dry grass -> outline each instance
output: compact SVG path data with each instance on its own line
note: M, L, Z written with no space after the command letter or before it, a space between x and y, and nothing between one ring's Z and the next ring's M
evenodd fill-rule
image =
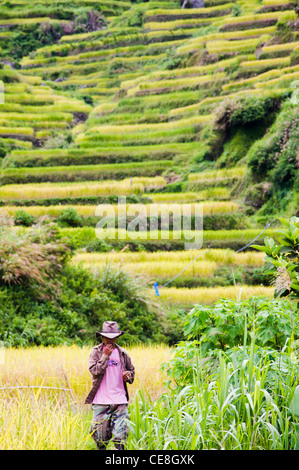
M65 387L66 383L63 371L65 372L77 403L83 405L86 396L91 386L91 376L88 370L88 358L92 348L87 346L81 348L77 346L60 346L58 347L33 347L25 349L6 349L4 355L5 359L4 364L0 364L1 387L21 385ZM158 370L162 362L166 362L169 356L170 350L167 346L140 346L126 347L136 368L136 379L129 389L130 396L133 397L137 389L142 387L149 392L153 399L157 398L163 386L163 375Z
M74 450L95 449L94 443L88 433L91 419L90 405L84 405L84 400L91 387L91 376L88 370L88 359L91 347L62 346L58 347L34 347L26 349L6 349L4 355L4 363L0 365L1 387L18 386L46 386L62 388L68 387L64 372L74 395L68 394L68 399L63 391L37 388L33 389L0 390L0 424L1 428L0 443L0 450ZM136 368L136 378L133 384L128 386L131 402L138 388L142 388L148 392L154 401L158 398L163 389L164 377L159 370L162 363L167 361L170 356L170 348L162 345L147 347L143 346L127 347L128 351Z

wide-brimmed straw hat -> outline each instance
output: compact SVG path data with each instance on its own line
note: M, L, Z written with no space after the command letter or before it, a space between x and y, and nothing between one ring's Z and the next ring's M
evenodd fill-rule
M104 336L111 339L122 335L126 332L120 330L118 325L117 322L113 321L105 321L103 324L102 331L96 331L96 336L98 337L100 336Z

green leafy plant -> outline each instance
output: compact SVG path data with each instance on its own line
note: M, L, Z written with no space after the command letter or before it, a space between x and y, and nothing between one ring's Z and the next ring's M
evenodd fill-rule
M284 230L280 230L276 236L278 243L273 240L273 238L267 237L264 240L265 245L261 246L256 245L252 245L253 248L265 252L266 255L265 260L266 261L264 274L272 277L275 288L275 297L282 297L289 296L294 299L299 299L299 217L291 217L291 219L277 218L286 227Z
M62 209L59 214L59 218L58 216L57 221L60 225L64 226L75 227L81 226L82 223L81 218L76 209L72 207L67 207L69 208Z
M7 346L22 347L33 345L50 345L95 343L95 332L105 320L116 320L126 332L122 344L167 342L167 330L174 325L175 318L168 319L165 310L153 301L147 288L147 284L142 278L138 279L121 270L108 265L94 272L79 265L75 266L68 262L72 252L67 239L57 229L53 223L40 223L26 230L21 230L17 227L3 227L0 231L0 338Z
M260 214L271 214L276 215L280 213L286 215L286 207L289 203L289 215L296 215L296 199L298 191L298 153L299 131L298 121L299 115L298 106L290 101L292 100L286 100L276 120L262 138L256 141L249 150L246 157L251 177L250 184L265 182L271 183L271 189L264 204L260 210Z
M290 352L287 348L280 352L270 348L262 348L254 344L254 340L247 345L234 348L226 352L216 351L207 357L200 352L196 342L183 342L176 348L174 357L164 368L173 387L171 393L164 394L154 403L145 399L144 393L140 392L136 397L130 408L130 427L129 448L164 449L178 450L185 449L191 450L216 449L228 450L283 449L296 449L297 435L298 393L296 389L298 382L297 374L298 364L292 360Z
M15 225L22 225L28 227L34 224L36 219L35 218L35 217L25 211L21 209L22 210L17 210L15 213L15 220L14 218Z
M227 131L230 129L240 126L245 126L265 121L269 118L270 113L279 109L280 105L280 101L279 98L247 96L246 95L235 98L224 100L216 111L216 119L215 123L218 128Z
M229 349L243 344L246 339L254 334L256 343L262 347L282 348L292 334L295 338L299 338L299 329L296 322L298 315L292 303L288 300L267 299L262 297L253 297L249 299L241 301L222 299L211 306L196 305L188 314L184 326L184 333L188 340L198 340L203 353L213 350L220 349L225 351Z

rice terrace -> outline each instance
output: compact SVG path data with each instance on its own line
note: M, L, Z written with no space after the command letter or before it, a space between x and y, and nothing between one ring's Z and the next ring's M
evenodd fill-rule
M299 0L26 0L0 0L0 450L105 450L112 460L115 451L170 451L233 450L299 450Z

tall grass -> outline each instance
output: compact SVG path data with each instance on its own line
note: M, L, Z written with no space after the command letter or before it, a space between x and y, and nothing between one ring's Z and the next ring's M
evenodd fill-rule
M263 257L258 253L248 254L243 252L240 257L219 256L212 256L205 258L200 258L190 265L192 259L195 259L195 253L188 256L187 252L168 252L142 253L140 257L138 253L128 253L127 257L125 253L113 253L109 255L94 253L84 253L76 254L71 262L76 263L81 263L84 267L88 267L93 270L104 267L108 263L115 264L126 272L142 275L156 279L169 279L181 272L180 278L183 279L187 276L191 276L194 278L212 278L219 266L261 266L264 264ZM172 296L166 290L166 297L172 300ZM184 303L185 296L182 296L182 303ZM217 276L214 281L217 286ZM206 303L204 299L201 303Z
M198 348L194 347L188 350L188 343L174 351L178 361L182 358L183 371L189 369L193 370L191 382L184 383L183 376L178 375L179 383L173 392L165 387L167 378L160 368L163 363L168 363L167 370L174 366L170 349L164 346L143 347L139 346L126 347L136 368L135 383L129 386L130 396L129 412L130 416L130 430L127 448L131 450L185 450L205 449L240 450L285 450L294 448L296 424L290 405L298 381L295 355L291 361L291 349L286 348L280 353L270 350L256 349L253 342L247 347L238 347L226 353L216 353L212 367L208 367ZM0 449L41 450L83 450L94 449L94 444L88 433L91 420L90 407L83 405L84 399L90 388L91 380L87 364L91 347L62 346L58 347L33 347L26 349L6 348L3 362L0 367L1 387L36 385L37 389L0 390L1 397L0 404L1 426ZM71 388L73 396L57 390L42 390L43 386Z
M201 356L199 349L194 348L189 357L187 366L193 368L193 378L189 384L178 386L171 395L166 393L155 403L147 399L144 392L136 395L130 414L131 426L129 449L198 450L288 450L296 448L296 419L289 408L298 380L296 373L296 366L289 363L289 369L285 370L285 361L290 359L290 354L282 354L280 359L275 351L258 350L252 342L249 346L236 348L227 354L218 352L214 358L209 370L206 365L207 358ZM181 357L182 362L188 358Z
M229 353L216 353L212 367L208 367L197 348L191 349L185 366L193 370L191 382L186 384L182 383L172 392L164 387L166 376L161 372L157 372L161 365L171 359L169 347L133 347L128 349L136 369L136 379L134 384L129 386L131 399L129 404L130 428L127 449L132 450L189 450L204 449L237 450L289 450L294 448L296 423L290 405L298 380L296 373L296 364L288 365L287 374L285 367L290 355L288 350L278 354L274 351L258 350L253 343L246 347L240 347ZM55 348L31 348L23 350L9 349L5 351L5 361L0 370L2 387L13 384L66 387L64 372L74 393L76 404L71 397L67 399L63 393L44 391L37 389L0 392L3 397L0 402L1 418L0 449L38 450L86 450L96 448L88 432L92 416L89 406L83 405L85 395L89 390L91 380L87 365L90 348L60 346ZM180 348L176 354L180 358Z

